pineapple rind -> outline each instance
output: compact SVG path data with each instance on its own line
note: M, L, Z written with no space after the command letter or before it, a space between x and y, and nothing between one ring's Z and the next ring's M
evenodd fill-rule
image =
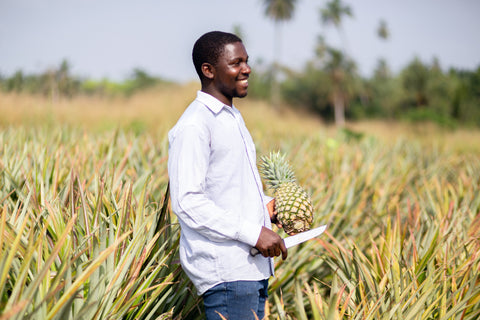
M313 210L311 201L304 189L299 186L295 183L283 183L276 189L275 194L276 201L275 204L278 220L282 225L286 233L296 233L305 231L310 229L313 219Z
M270 153L269 157L261 157L260 171L266 181L268 187L274 189L274 195L276 200L275 204L278 220L282 225L286 233L298 233L310 229L313 218L313 210L310 198L303 188L298 185L293 171L286 159L286 154L276 153Z

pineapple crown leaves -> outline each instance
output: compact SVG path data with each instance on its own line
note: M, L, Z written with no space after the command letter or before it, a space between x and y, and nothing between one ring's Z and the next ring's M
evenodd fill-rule
M286 155L279 152L270 152L269 156L262 156L260 159L260 171L263 177L266 181L267 186L272 189L276 189L280 184L290 182L296 182L296 180L294 172L286 159Z

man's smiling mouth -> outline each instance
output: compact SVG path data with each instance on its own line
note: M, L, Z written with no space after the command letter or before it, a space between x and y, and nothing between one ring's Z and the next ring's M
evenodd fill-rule
M244 79L242 80L238 80L238 81L241 85L248 86L248 79Z

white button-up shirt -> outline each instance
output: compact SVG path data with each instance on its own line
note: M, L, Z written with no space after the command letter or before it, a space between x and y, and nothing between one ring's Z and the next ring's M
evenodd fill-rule
M196 98L188 107L177 123L169 132L169 151L168 168L171 190L172 209L177 216L181 226L180 259L183 268L196 287L199 295L219 283L240 280L263 280L273 275L273 263L271 258L266 258L259 254L253 257L249 254L250 248L256 245L262 226L272 229L266 204L271 198L264 196L261 180L256 165L256 153L254 143L237 108L227 106L209 94L199 91Z

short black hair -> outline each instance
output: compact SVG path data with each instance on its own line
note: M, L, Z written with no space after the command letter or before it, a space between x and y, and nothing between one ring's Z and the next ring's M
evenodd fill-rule
M195 43L192 52L192 57L195 68L197 73L201 79L204 77L202 72L201 67L203 63L208 63L215 66L220 56L223 52L225 45L237 42L243 42L240 38L234 34L225 32L217 31L211 31L201 36Z

